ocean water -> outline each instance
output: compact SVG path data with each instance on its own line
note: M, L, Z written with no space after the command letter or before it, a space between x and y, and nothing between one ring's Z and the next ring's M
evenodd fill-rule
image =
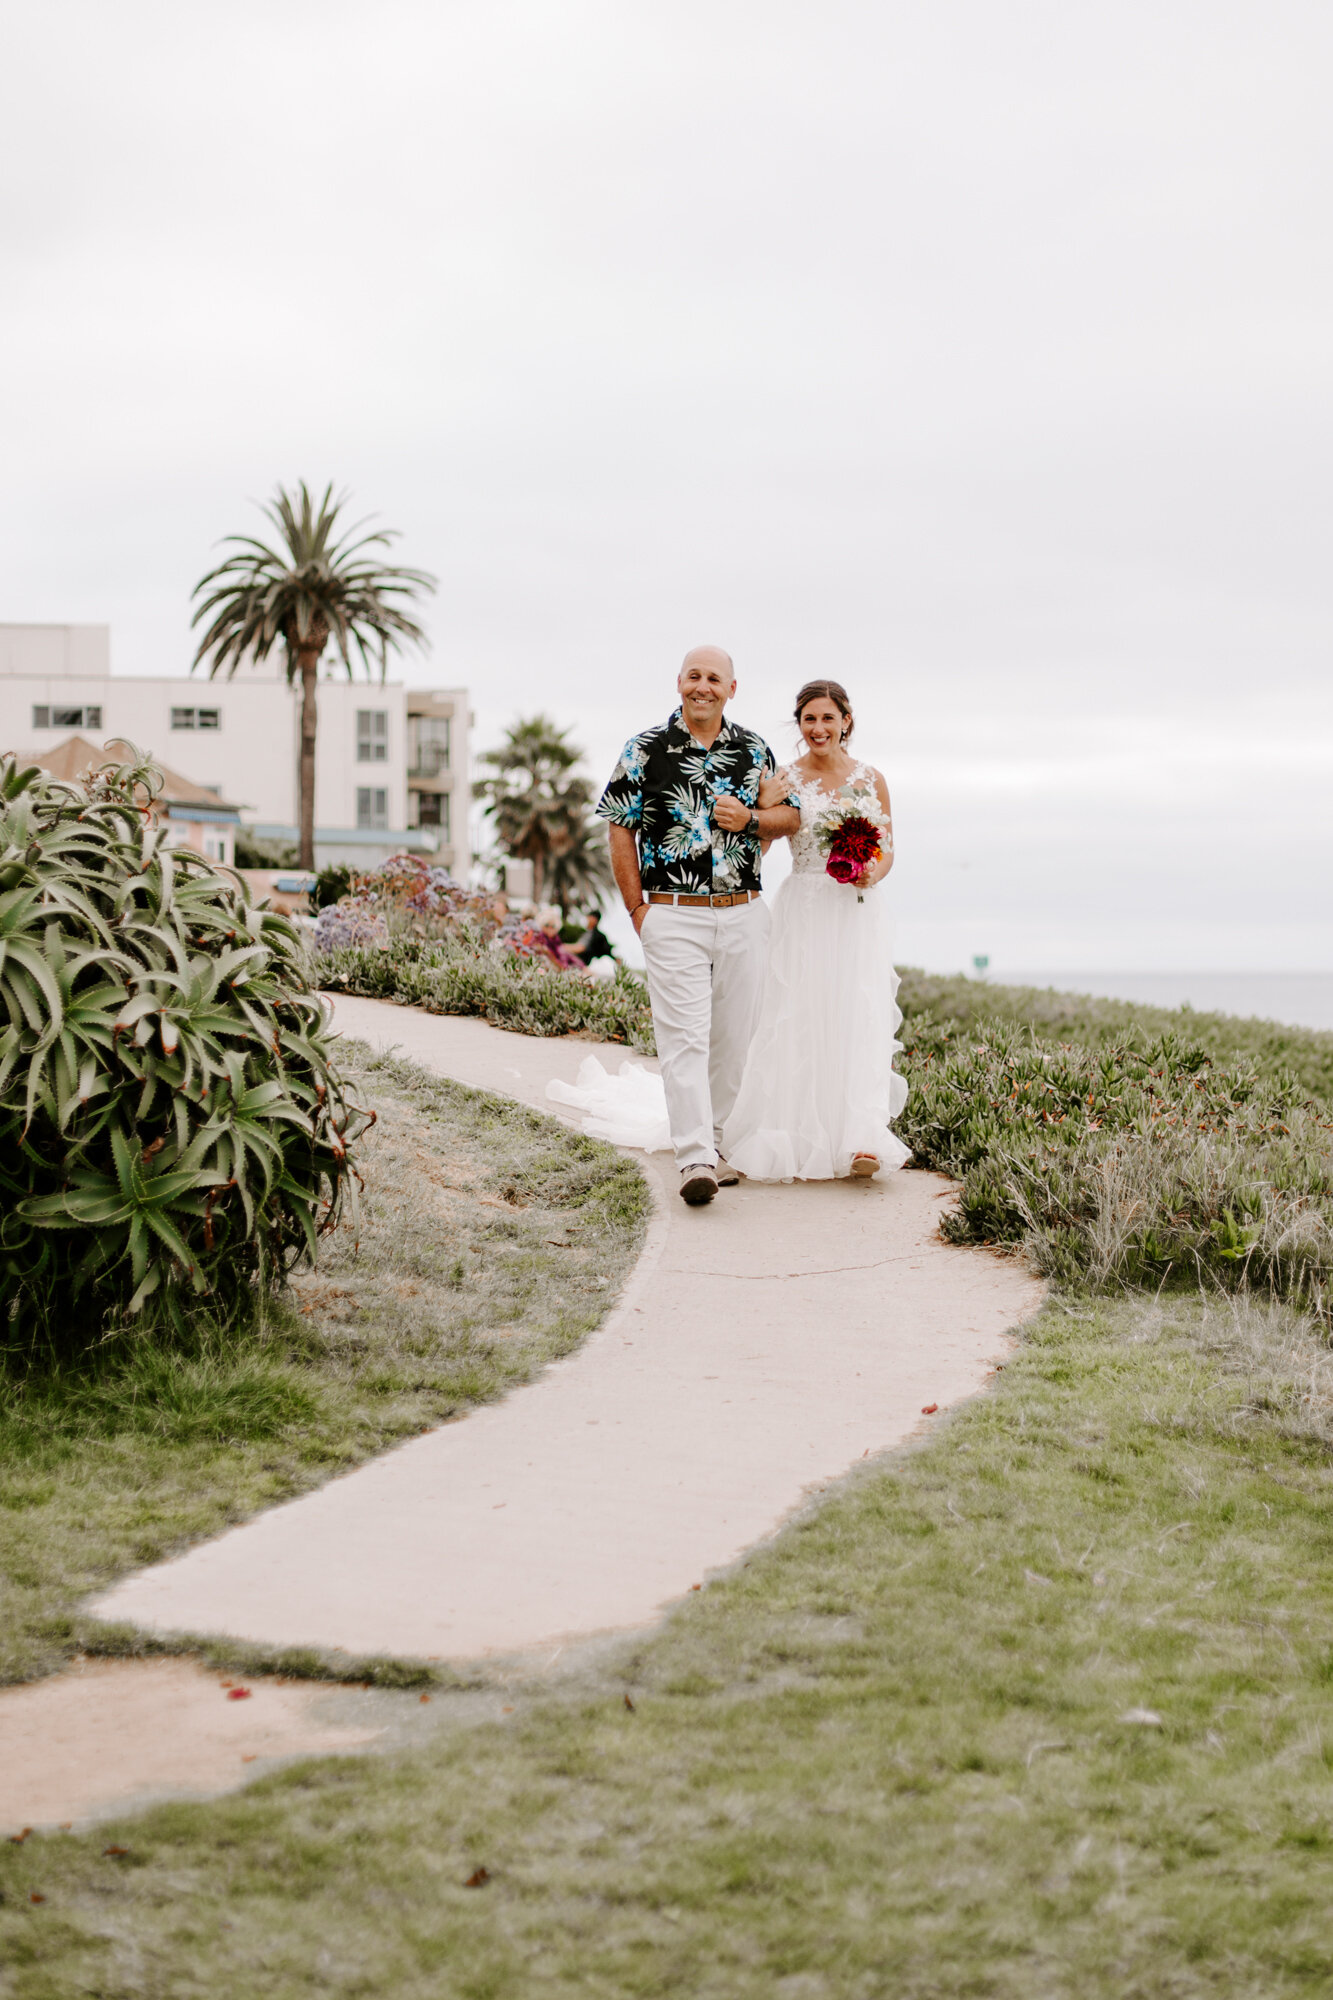
M1188 1005L1196 1010L1257 1017L1308 1028L1333 1030L1333 973L1258 973L1076 972L1011 971L1007 968L997 976L999 983L1036 986L1173 1008Z

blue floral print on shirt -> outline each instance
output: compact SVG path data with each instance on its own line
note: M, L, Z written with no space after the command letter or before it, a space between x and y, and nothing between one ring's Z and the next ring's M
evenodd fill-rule
M644 892L715 894L741 893L759 890L761 851L757 834L726 832L712 821L713 800L724 794L755 807L762 777L777 768L773 753L761 736L725 719L712 749L706 749L688 733L678 709L666 723L640 733L627 743L596 809L601 817L635 831L639 839L641 878ZM794 793L785 802L800 805Z

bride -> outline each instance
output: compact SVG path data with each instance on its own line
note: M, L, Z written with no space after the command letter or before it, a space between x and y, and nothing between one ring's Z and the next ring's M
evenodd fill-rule
M877 888L894 864L889 793L881 773L852 757L847 747L855 725L850 700L840 683L820 678L801 687L793 712L805 749L790 771L764 782L760 807L797 793L802 822L791 838L793 872L779 889L774 905L769 964L759 1022L747 1056L738 1098L723 1133L723 1150L730 1167L751 1180L770 1181L866 1177L903 1166L912 1155L889 1127L908 1097L906 1082L893 1069L899 1023L888 916ZM659 1078L628 1063L611 1078L589 1057L575 1086L552 1081L547 1095L585 1110L584 1131L614 1143L654 1150L669 1146L665 1103ZM853 881L837 881L827 871L818 836L820 818L834 799L857 804L884 827L880 854Z
M724 1130L723 1149L730 1164L749 1179L769 1181L866 1177L904 1165L911 1153L889 1128L907 1099L907 1084L893 1069L899 1013L887 910L875 890L894 865L890 800L884 776L849 753L855 721L847 692L838 682L819 678L801 687L794 709L805 752L784 776L799 798L802 824L791 837L792 872L776 894L764 1000L736 1103ZM820 817L834 800L857 804L883 823L880 855L850 882L827 873L818 835Z

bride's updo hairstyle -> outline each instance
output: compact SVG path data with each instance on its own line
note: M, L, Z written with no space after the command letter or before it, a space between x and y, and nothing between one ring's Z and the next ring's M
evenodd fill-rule
M845 745L850 739L854 728L854 720L849 697L844 687L838 682L826 678L807 682L798 692L795 703L794 718L799 729L804 708L813 700L822 699L831 700L845 719L840 741Z

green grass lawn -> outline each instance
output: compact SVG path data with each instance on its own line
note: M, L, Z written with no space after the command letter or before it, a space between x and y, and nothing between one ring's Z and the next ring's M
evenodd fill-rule
M509 1722L456 1728L437 1694L438 1733L409 1755L307 1762L215 1804L163 1807L84 1836L38 1836L0 1851L0 1990L24 2000L169 1995L620 1996L977 1996L1259 2000L1333 1991L1333 1552L1326 1350L1292 1314L1185 1299L1048 1309L991 1391L960 1411L919 1447L864 1469L739 1568L688 1602L659 1634L552 1689L516 1692Z
M352 1046L351 1067L380 1118L358 1154L366 1180L360 1225L324 1241L317 1270L299 1276L257 1335L178 1353L151 1344L92 1358L83 1369L0 1383L0 1681L52 1671L74 1649L137 1650L142 1640L82 1619L77 1602L125 1570L153 1561L324 1479L401 1438L493 1397L576 1345L603 1317L638 1249L649 1195L634 1165L549 1118ZM287 1670L318 1668L317 1659L283 1655Z

